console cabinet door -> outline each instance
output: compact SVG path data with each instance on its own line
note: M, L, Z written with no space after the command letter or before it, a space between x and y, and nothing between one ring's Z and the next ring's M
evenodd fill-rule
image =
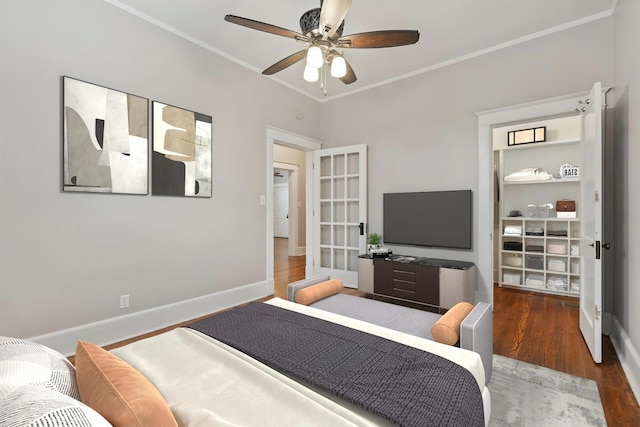
M419 265L417 271L416 301L435 306L440 306L439 285L440 267L435 266Z
M390 296L393 296L393 262L390 262L383 259L374 259L374 293Z

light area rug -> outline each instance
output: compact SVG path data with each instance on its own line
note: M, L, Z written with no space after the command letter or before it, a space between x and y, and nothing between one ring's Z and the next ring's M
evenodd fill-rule
M547 427L566 426L607 426L596 382L592 380L587 379L501 356L493 355L493 372L488 386L491 396L492 411L489 426L543 426Z

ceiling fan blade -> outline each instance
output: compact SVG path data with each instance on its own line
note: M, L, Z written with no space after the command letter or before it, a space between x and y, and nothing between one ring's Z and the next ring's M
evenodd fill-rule
M377 31L355 34L342 37L337 40L336 46L340 48L379 48L400 46L414 44L419 40L419 32L415 30L385 30L383 31Z
M340 26L346 15L351 4L351 0L323 0L321 10L319 21L319 29L323 35L323 39L327 39L333 36Z
M349 63L349 62L345 60L346 66L346 72L345 76L338 78L345 84L349 84L354 83L357 79L357 78L353 69Z
M264 75L271 75L276 73L298 62L306 57L307 49L304 49L289 56L277 62L266 69L261 73Z
M232 15L226 15L224 19L229 22L249 28L273 34L306 42L309 42L309 38L306 36L291 30L258 21Z

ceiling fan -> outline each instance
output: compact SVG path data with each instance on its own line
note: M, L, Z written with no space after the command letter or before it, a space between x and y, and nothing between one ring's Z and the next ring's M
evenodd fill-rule
M272 75L306 58L307 62L304 74L305 81L317 81L321 70L324 79L325 64L330 69L332 76L338 78L345 84L351 84L357 80L355 72L338 49L355 48L378 48L391 47L415 44L419 38L419 32L415 30L387 30L367 32L343 36L344 19L351 4L351 0L321 0L321 7L312 9L304 13L300 19L301 33L251 19L230 15L225 16L226 21L253 29L293 39L308 44L305 48L275 63L263 71L263 75ZM327 93L322 81L323 90Z

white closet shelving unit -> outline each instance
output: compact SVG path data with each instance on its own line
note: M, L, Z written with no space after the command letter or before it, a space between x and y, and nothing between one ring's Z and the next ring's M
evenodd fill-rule
M559 178L560 167L564 164L580 165L581 120L580 116L569 116L494 129L494 150L498 151L499 218L500 235L498 251L499 275L499 285L550 293L575 296L579 296L580 276L579 240L580 223L579 216L580 178ZM577 218L557 218L556 209L550 209L548 217L530 217L528 205L555 204L558 199L576 200ZM513 146L507 146L507 131L546 126L547 141ZM538 166L554 176L553 180L513 182L504 181L504 177L514 172ZM505 230L514 228L521 230L519 234L506 234ZM523 217L509 217L510 211L520 211Z

